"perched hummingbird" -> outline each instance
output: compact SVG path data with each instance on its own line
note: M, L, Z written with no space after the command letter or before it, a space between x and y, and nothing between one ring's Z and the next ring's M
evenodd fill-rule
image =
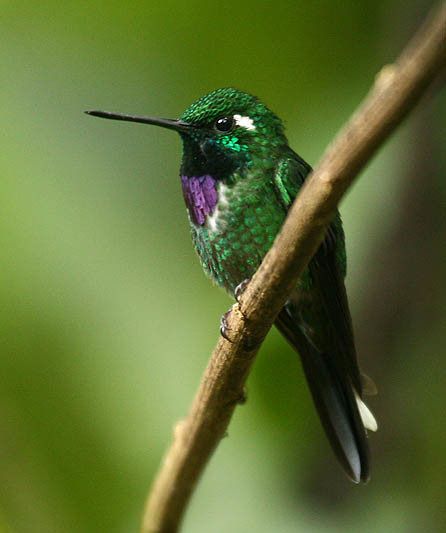
M214 91L197 100L176 120L134 116L98 111L86 111L93 116L155 125L178 131L183 142L183 155L180 172L182 190L187 208L193 241L204 269L214 282L233 295L255 272L280 229L290 206L312 168L289 147L281 120L254 96L232 88L222 88ZM341 219L338 213L326 232L325 238L274 324L300 355L303 367L320 419L333 449L349 477L355 482L367 481L369 477L369 453L367 441L367 429L375 431L377 427L375 419L362 400L364 393L373 393L373 382L359 371L344 280L346 272L346 257L344 235Z

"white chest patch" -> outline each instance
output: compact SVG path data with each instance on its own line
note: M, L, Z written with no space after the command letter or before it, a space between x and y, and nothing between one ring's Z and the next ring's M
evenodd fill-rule
M222 183L220 183L217 190L218 196L218 201L214 211L212 215L208 216L206 221L206 225L210 231L215 232L220 228L220 223L219 219L221 214L221 210L225 208L228 204L228 200L227 195L228 187Z
M233 117L237 125L238 126L242 127L248 130L255 130L256 128L252 119L248 116L243 116L239 114L235 114Z

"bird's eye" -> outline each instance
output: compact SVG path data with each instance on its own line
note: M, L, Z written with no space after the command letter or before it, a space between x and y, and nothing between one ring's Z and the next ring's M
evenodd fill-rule
M220 132L225 132L225 133L229 132L233 129L235 122L233 118L231 117L221 117L216 120L214 124L215 129Z

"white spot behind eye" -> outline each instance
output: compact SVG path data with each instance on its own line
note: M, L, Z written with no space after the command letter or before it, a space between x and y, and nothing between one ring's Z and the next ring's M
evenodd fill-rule
M235 114L233 117L237 125L244 128L248 130L255 130L256 128L253 119L252 119L248 116L242 116L239 114Z

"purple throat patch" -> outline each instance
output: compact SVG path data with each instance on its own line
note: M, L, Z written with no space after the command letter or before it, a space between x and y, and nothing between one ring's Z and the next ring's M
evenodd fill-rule
M207 216L213 213L218 202L217 185L216 181L211 175L206 175L197 177L181 176L183 194L188 210L193 222L201 226L205 224Z

